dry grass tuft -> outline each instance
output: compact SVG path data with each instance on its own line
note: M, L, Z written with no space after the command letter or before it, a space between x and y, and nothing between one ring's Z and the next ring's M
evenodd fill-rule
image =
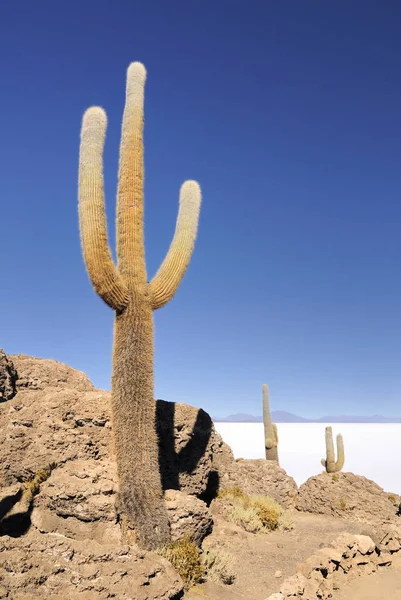
M239 486L232 486L234 487L230 487L220 490L219 491L217 497L220 499L225 499L242 500L247 497L248 497Z
M188 589L202 579L205 573L205 567L201 560L201 551L190 538L183 538L168 545L160 551L160 554L169 561L179 574L183 580L185 588Z
M245 506L238 505L233 507L229 516L230 520L247 531L251 533L257 533L263 529L263 525L256 507L250 506L245 507Z
M279 504L269 497L260 496L252 498L253 505L256 509L263 526L263 528L267 529L271 531L277 529L280 515L283 511Z
M242 527L247 531L252 533L256 533L260 531L272 531L278 529L287 530L292 529L292 520L278 503L270 497L262 496L250 496L244 493L240 487L237 486L225 489L219 492L218 499L225 504L229 504L229 517L233 522Z
M224 551L216 549L209 549L203 556L202 561L206 569L208 579L217 583L222 583L226 585L230 585L235 581L236 575L233 565L233 557Z

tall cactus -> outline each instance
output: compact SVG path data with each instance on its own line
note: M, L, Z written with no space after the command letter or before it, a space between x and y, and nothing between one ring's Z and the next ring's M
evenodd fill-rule
M194 181L186 181L180 189L180 202L175 232L169 251L153 279L148 283L145 262L143 212L143 138L145 67L138 61L128 67L125 103L120 150L116 229L117 237L117 267L114 263L108 243L103 184L103 155L107 118L102 108L94 106L86 111L82 120L79 173L79 217L82 249L88 275L96 292L115 312L112 384L112 424L119 482L119 505L135 529L138 544L147 549L154 549L168 542L170 534L167 512L164 502L158 458L158 442L155 425L156 404L154 398L153 365L153 311L163 306L174 296L190 261L197 233L201 196L199 185Z
M267 460L279 462L278 455L278 433L276 424L272 423L270 410L268 386L264 383L262 387L263 399L263 416L265 440L265 455Z
M326 459L322 459L321 463L325 468L328 473L332 473L339 472L343 468L344 462L344 445L342 435L340 434L337 435L337 452L338 458L336 462L335 460L334 445L333 440L332 427L328 426L325 430L326 450Z

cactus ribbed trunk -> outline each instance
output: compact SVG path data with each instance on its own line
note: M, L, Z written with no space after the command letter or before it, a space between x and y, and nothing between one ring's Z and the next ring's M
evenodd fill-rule
M150 301L133 294L125 311L115 317L112 387L112 410L114 447L116 454L121 504L130 521L136 524L139 545L146 547L156 547L159 541L167 540L169 535L168 517L163 498L158 458L158 442L155 429L155 413L156 407L153 390L153 319Z

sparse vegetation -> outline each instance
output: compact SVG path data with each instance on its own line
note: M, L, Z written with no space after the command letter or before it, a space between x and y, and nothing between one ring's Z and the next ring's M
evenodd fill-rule
M267 497L258 496L251 499L252 504L256 509L259 517L262 523L263 527L269 530L273 530L278 528L278 523L280 515L282 511L280 505L271 498Z
M340 498L339 505L340 510L345 511L347 508L347 503L344 497Z
M248 505L246 506L238 505L234 505L229 515L230 520L244 529L250 533L257 533L263 529L263 525L258 512L255 506Z
M201 559L201 551L190 538L184 538L169 544L160 550L160 554L169 561L179 574L184 582L186 589L202 580L205 573L205 566Z
M242 527L247 531L252 533L256 533L260 531L272 531L278 529L282 529L287 530L292 528L292 521L284 510L276 501L269 497L263 496L250 496L244 493L240 487L236 486L219 492L218 499L230 505L229 517L233 522Z
M288 512L284 511L279 515L278 522L278 528L279 530L288 531L293 530L294 526L293 520Z
M218 498L222 499L226 498L233 499L238 499L242 500L245 496L245 495L242 489L238 486L235 486L227 488L218 491Z
M231 585L236 580L236 574L233 565L233 557L229 554L221 550L215 548L206 551L202 557L202 561L205 567L208 579L217 583L222 583L226 585Z

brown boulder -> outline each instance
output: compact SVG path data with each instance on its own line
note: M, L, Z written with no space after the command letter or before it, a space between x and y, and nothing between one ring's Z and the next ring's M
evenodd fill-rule
M114 461L86 459L88 460L72 460L54 470L47 481L41 484L39 493L34 500L34 507L31 517L32 524L42 533L57 533L73 539L82 540L88 539L93 540L100 544L122 543L122 533L118 523L114 505L117 488Z
M6 355L2 349L0 349L0 401L6 401L14 397L16 390L16 386L17 374L13 363L11 359Z
M286 508L293 506L297 493L297 486L295 480L286 474L285 470L273 461L268 461L264 459L238 459L230 464L226 464L224 468L224 475L221 476L220 485L222 489L238 486L246 493L250 495L257 495L268 496L272 498L281 505Z
M1 406L0 413L0 487L9 485L32 478L38 470L46 468L51 462L58 466L72 460L97 460L110 457L111 432L109 402L110 396L107 392L95 391L82 392L66 388L62 389L52 388L43 391L27 387L20 389L14 398Z
M325 472L310 478L300 486L296 504L296 508L300 511L318 514L325 514L350 520L361 521L369 523L385 522L395 522L400 519L397 515L397 507L392 494L388 494L378 485L365 477L349 473L343 473L329 474Z
M165 494L165 499L171 527L171 537L173 541L185 538L191 538L199 547L204 539L211 531L213 524L213 520L210 512L204 502L192 495L186 494L177 490L167 490Z

